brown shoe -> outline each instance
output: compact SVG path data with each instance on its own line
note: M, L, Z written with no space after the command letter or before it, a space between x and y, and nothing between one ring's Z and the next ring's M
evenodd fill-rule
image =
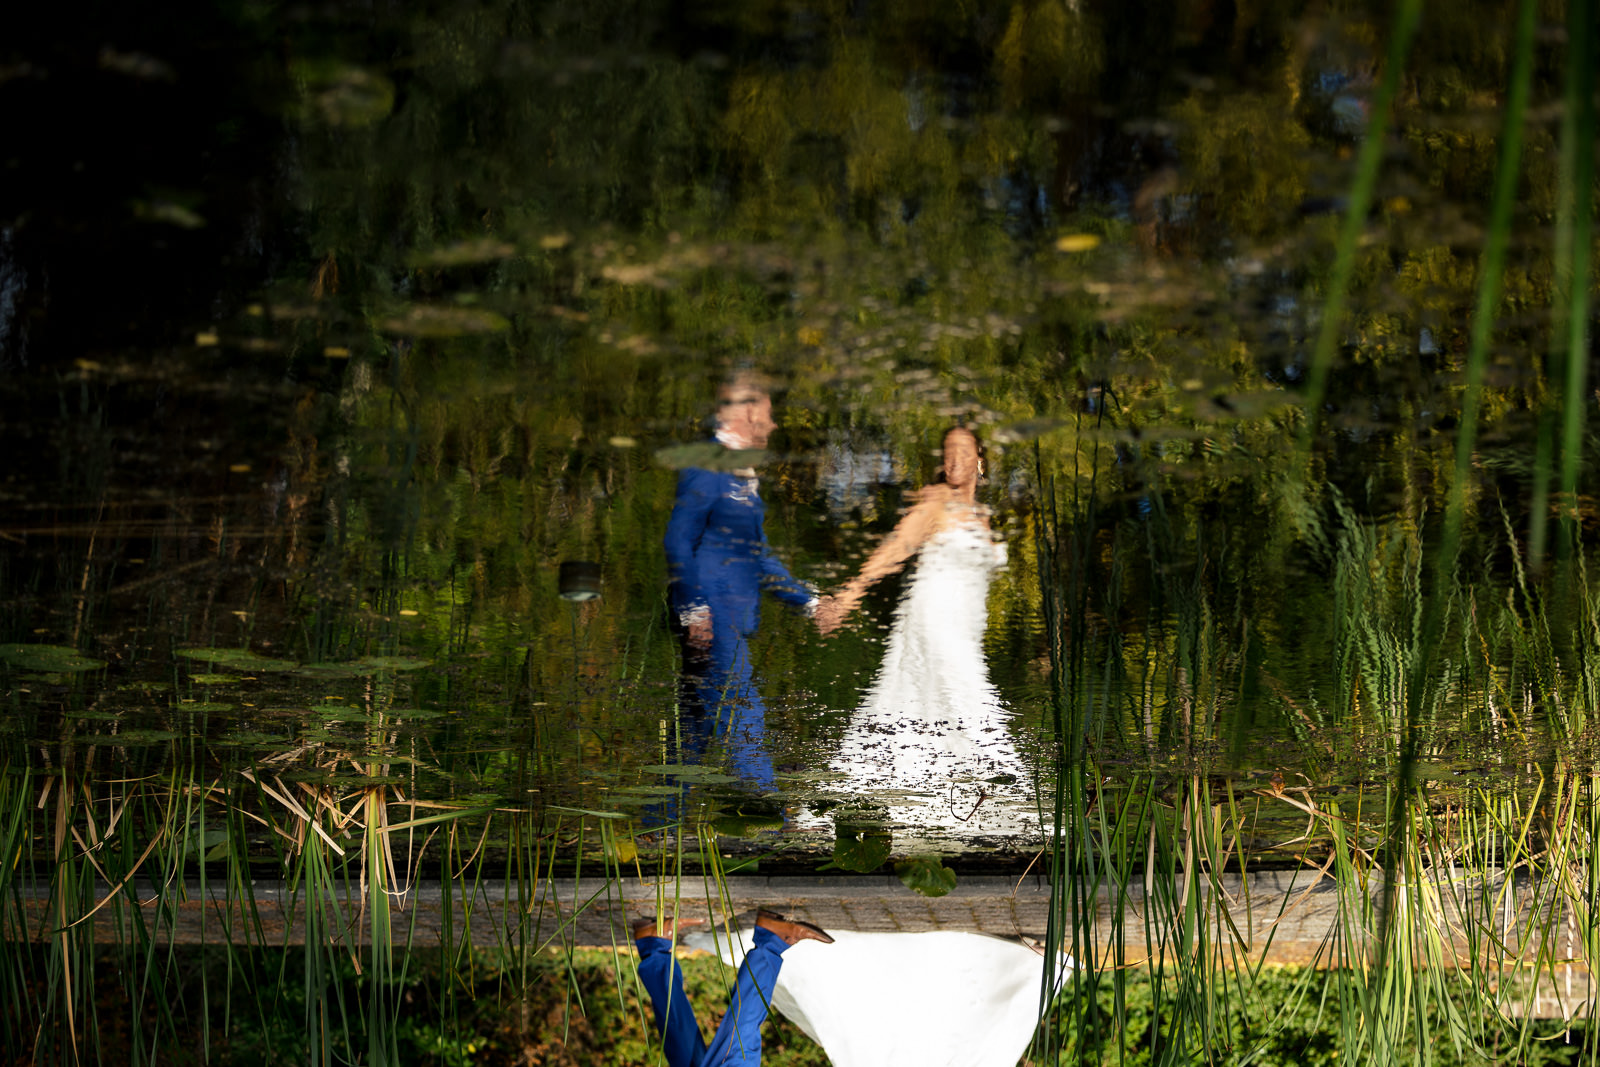
M780 914L766 909L759 909L757 915L756 925L774 933L791 946L802 940L816 940L825 944L832 944L835 940L817 925L798 920L789 920Z
M636 940L647 937L657 937L672 938L674 933L674 920L670 917L662 919L659 923L646 915L632 921L631 925L632 937ZM676 920L676 928L679 932L704 925L705 919L683 917Z

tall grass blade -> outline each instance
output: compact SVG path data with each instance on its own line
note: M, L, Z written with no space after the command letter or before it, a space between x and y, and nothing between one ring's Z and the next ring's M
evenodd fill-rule
M1304 479L1330 372L1344 326L1344 312L1361 236L1374 197L1385 148L1392 107L1401 83L1402 72L1421 19L1422 0L1400 0L1394 9L1383 78L1373 99L1370 118L1360 147L1346 211L1336 245L1334 261L1321 311L1322 317L1313 351L1304 396L1304 417L1291 479Z
M1570 208L1570 260L1556 263L1556 298L1564 352L1565 383L1561 462L1562 538L1564 551L1575 545L1577 536L1578 480L1587 401L1586 386L1589 352L1587 343L1596 125L1594 94L1596 0L1569 0L1567 79L1562 134L1562 185L1570 181L1570 191L1561 191L1561 205ZM1560 252L1562 222L1558 219L1558 257Z

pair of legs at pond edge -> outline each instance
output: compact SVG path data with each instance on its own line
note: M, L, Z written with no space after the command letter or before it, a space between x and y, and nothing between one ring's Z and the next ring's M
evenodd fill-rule
M819 929L806 924L788 922L780 916L762 913L754 933L754 944L740 965L729 1007L709 1045L704 1041L684 988L682 973L674 956L670 937L656 936L656 925L643 922L635 925L635 944L640 957L638 975L650 998L669 1067L760 1067L762 1051L761 1028L769 1012L770 1000L782 963L782 955L797 939L832 941Z

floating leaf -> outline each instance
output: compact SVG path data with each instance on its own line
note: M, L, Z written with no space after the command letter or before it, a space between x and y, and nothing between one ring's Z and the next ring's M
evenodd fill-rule
M230 732L219 738L213 739L212 743L226 745L270 745L284 743L288 740L280 736L258 731L241 730Z
M78 739L82 744L97 745L146 745L166 742L178 739L181 735L175 732L150 729L129 729L113 735L84 735Z
M1071 253L1091 251L1101 243L1100 237L1094 234L1082 233L1061 235L1056 242L1057 251Z
M490 236L480 236L412 255L411 262L416 266L452 266L491 261L512 256L516 253L515 247L509 243Z
M756 467L766 460L766 452L759 450L733 450L715 442L699 442L658 449L653 456L659 465L672 469L696 468L729 472Z
M361 677L364 672L356 666L346 663L314 663L299 665L288 672L300 677L329 680Z
M324 721L339 722L367 722L370 718L370 714L363 710L343 705L317 705L309 709L310 714Z
M397 709L390 709L382 713L383 718L391 720L423 720L441 718L444 713L439 711L413 708L401 708Z
M224 685L237 683L242 680L239 676L224 674L198 673L190 676L194 683L202 685Z
M360 67L335 60L295 60L289 70L302 91L301 118L319 117L331 125L353 127L369 125L388 116L392 110L395 98L395 87L386 77Z
M939 856L918 856L896 863L894 869L901 882L921 895L932 897L944 896L954 888L957 882L956 872L944 866Z
M481 334L501 332L509 328L509 322L502 316L486 309L432 305L413 305L402 312L382 321L380 325L385 332L417 337L444 338L470 334Z
M882 865L889 857L893 845L889 832L879 829L852 827L839 827L830 865L845 870L860 873L869 873Z
M659 797L677 795L682 791L679 786L662 785L658 786L634 786L625 792L607 793L607 801L618 804L639 804L659 802Z
M135 201L134 206L134 215L143 220L160 222L186 229L197 229L206 226L204 218L186 206L170 201Z
M767 831L779 830L783 829L784 821L782 815L761 815L732 814L719 816L713 820L711 825L717 834L728 837L745 838Z
M709 768L693 765L673 764L675 765L655 765L642 768L643 772L667 775L691 782L710 783L732 783L741 780L736 777L723 774Z
M602 811L555 805L550 805L546 810L591 816L606 819L618 819L626 817L626 813Z
M382 670L405 671L421 669L431 665L431 660L417 658L394 656L370 656L351 662L351 667L369 670Z
M104 661L85 656L74 649L61 646L37 644L0 644L0 660L14 667L25 670L70 673L99 669L106 665Z
M176 654L181 658L212 664L218 667L242 673L282 671L292 671L298 666L295 662L264 656L247 649L201 648L179 650Z

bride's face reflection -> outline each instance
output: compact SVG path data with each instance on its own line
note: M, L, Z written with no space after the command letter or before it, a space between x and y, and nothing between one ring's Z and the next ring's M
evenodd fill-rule
M962 429L949 431L943 442L943 467L946 483L953 488L964 488L975 485L978 477L980 456L976 441L971 433Z

